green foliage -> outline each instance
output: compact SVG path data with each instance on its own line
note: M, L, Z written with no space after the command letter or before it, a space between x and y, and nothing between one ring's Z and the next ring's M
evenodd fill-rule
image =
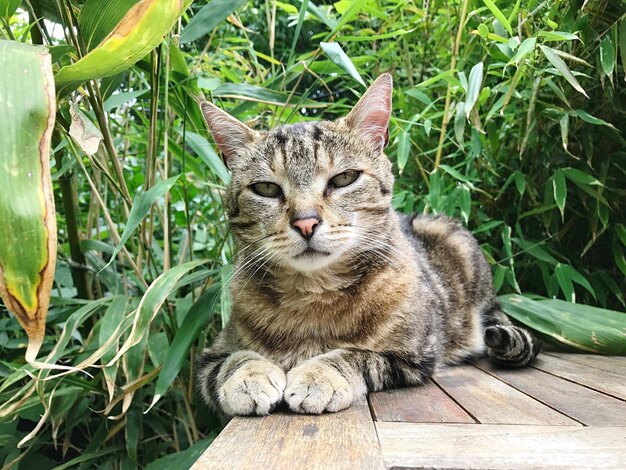
M475 234L493 268L495 287L504 295L524 292L616 310L624 308L626 223L624 219L625 139L626 3L622 0L567 0L562 2L475 0L407 2L397 0L224 2L197 0L161 42L152 36L141 54L114 64L114 75L78 84L64 77L53 141L53 175L59 232L59 251L53 296L39 361L84 370L40 370L24 363L26 338L14 316L0 315L0 463L17 468L51 468L55 465L121 467L185 467L210 443L220 425L195 394L192 365L196 356L228 318L231 299L218 287L228 283L233 248L220 199L229 175L211 144L196 98L212 98L235 116L259 128L314 119L333 119L345 114L370 81L383 71L394 71L394 110L387 151L398 172L393 205L401 211L445 214L461 218ZM4 38L46 45L52 54L55 73L75 70L82 57L101 44L123 15L116 0L29 0L14 14L15 1L0 2L0 33ZM618 333L624 314L556 301L503 296L510 314L549 336L567 319L578 345L589 346L589 332ZM86 155L83 142L70 137L71 103L103 138L95 153Z

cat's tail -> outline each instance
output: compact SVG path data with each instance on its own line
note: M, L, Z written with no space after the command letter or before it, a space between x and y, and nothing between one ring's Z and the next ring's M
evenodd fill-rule
M483 316L484 334L484 339L489 357L495 362L505 365L515 367L521 367L530 364L541 350L541 342L530 332L525 329L512 324L512 323L502 310L498 302L494 300L494 303L491 308L487 310Z

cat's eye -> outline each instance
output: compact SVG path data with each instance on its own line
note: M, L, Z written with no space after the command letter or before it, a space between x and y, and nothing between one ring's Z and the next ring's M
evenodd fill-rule
M361 172L354 170L350 170L339 174L330 179L329 183L329 187L335 188L339 188L347 186L355 182L359 176Z
M276 198L282 196L282 191L279 185L269 182L260 182L250 185L252 191L261 196L271 198Z

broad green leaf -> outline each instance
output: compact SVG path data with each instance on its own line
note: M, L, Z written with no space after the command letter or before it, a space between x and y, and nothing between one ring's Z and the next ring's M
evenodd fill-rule
M1 17L8 21L15 12L20 5L22 0L0 0L0 17Z
M469 119L470 114L479 96L483 79L483 69L484 67L483 62L479 62L479 63L473 66L470 72L468 84L468 88L467 93L465 104L465 113L467 118Z
M350 59L345 53L339 44L335 42L329 43L321 42L320 47L333 62L340 67L359 83L364 86L366 85L356 68Z
M565 63L554 50L544 45L539 45L540 49L548 60L575 89L586 97L589 98L589 97L578 81L571 72L569 68Z
M136 197L131 208L124 230L120 238L120 242L113 252L109 261L100 271L101 272L112 263L125 244L144 218L148 213L153 203L159 198L164 196L176 182L180 175L157 182L153 187Z
M46 48L27 45L18 42L0 40L0 117L0 150L0 227L4 227L0 232L0 295L8 309L16 316L29 338L26 361L34 361L45 336L45 322L55 270L57 242L56 219L49 164L51 147L51 138L56 114L51 59Z
M617 266L626 277L626 257L622 248L616 241L612 245L613 254L613 258Z
M482 0L483 2L492 13L495 17L508 32L511 36L513 33L513 31L509 21L502 12L495 4L492 0Z
M409 134L405 131L401 130L398 136L397 162L400 174L401 174L408 161L410 149L410 138Z
M563 174L576 183L587 185L597 185L602 186L602 184L599 180L592 176L586 173L574 168L564 168L560 170Z
M545 38L545 41L561 41L580 40L578 36L572 33L559 31L539 31L538 36Z
M180 38L181 43L185 43L193 41L211 32L217 25L223 21L245 2L244 0L212 0L202 7L191 19L185 28L182 30Z
M587 352L618 355L626 354L626 314L619 312L556 300L549 299L541 300L534 300L518 295L507 295L498 297L505 312L516 320L530 328L563 344Z
M78 84L90 79L115 75L128 68L144 57L161 42L177 20L193 0L139 0L124 16L111 32L102 40L100 44L76 62L60 69L55 78L59 91L66 92Z
M564 220L564 211L566 202L567 194L567 190L566 181L564 176L562 172L556 171L553 177L553 190L555 201L560 212L561 212L562 220Z
M159 276L148 288L142 298L134 314L132 329L129 336L120 348L115 356L106 366L111 366L129 350L140 342L144 337L156 315L167 298L175 289L180 278L190 271L201 265L207 263L206 259L192 261L173 267Z
M230 175L222 159L216 152L207 139L196 133L187 131L185 135L186 142L204 163L221 181L225 185L230 182Z
M615 227L615 231L623 245L626 246L626 227L622 224L616 224Z
M213 308L220 295L222 285L219 283L213 285L196 301L187 314L181 326L176 333L175 337L167 351L165 359L156 384L155 395L149 409L156 404L165 393L175 379L183 365L189 360L189 351L192 345L196 340L213 313Z
M615 65L615 58L616 60L615 51L609 34L600 42L600 61L602 69L607 76L612 77Z
M92 50L100 44L115 28L133 6L137 4L140 0L87 0L81 8L78 20L78 24L83 40L88 51Z
M460 187L459 200L459 206L462 217L466 224L468 223L471 212L471 194L469 189L464 185Z

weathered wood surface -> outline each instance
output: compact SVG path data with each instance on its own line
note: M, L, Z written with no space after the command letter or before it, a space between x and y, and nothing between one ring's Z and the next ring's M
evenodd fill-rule
M443 369L423 386L373 393L364 401L343 412L318 416L302 416L280 413L265 418L235 418L224 430L193 468L197 470L210 469L274 469L493 468L626 468L626 357L605 357L588 355L545 353L532 367L521 369L498 368L484 359L475 364Z
M213 469L258 469L262 470L311 468L316 469L385 469L383 463L374 426L366 400L362 401L343 412L318 416L279 413L264 417L233 419L192 468L196 470Z
M456 468L505 469L552 468L604 468L624 469L626 462L626 427L616 427L603 428L597 427L503 425L443 424L422 425L411 423L377 423L376 425L385 463L388 468Z

